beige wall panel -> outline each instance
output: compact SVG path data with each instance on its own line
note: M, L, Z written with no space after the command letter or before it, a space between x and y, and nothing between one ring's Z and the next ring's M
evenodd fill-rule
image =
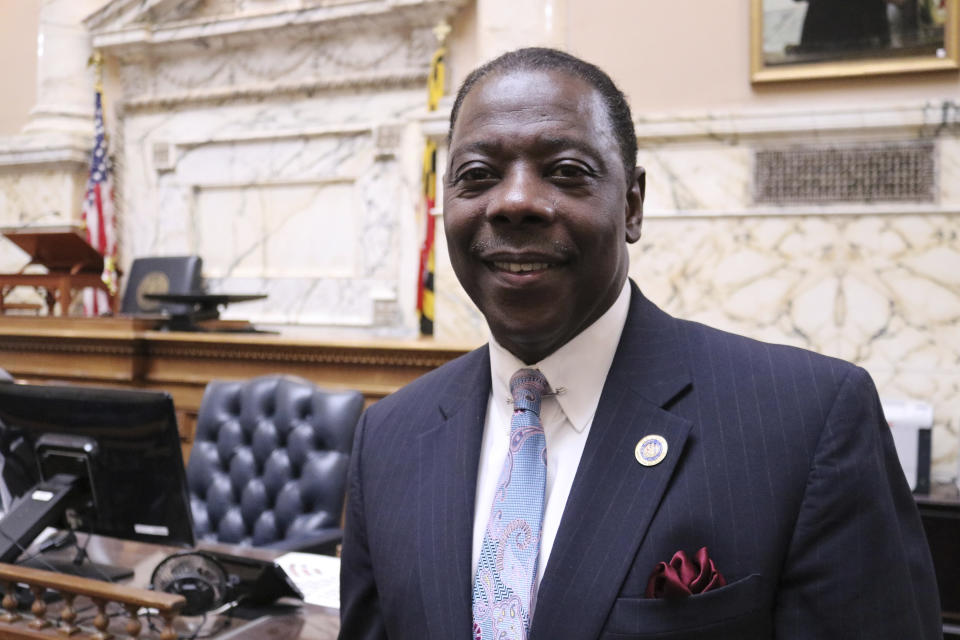
M5 61L2 74L3 98L0 102L0 136L17 134L27 122L30 110L34 105L36 98L37 38L41 0L0 0L0 60Z
M793 82L751 86L749 79L749 34L750 6L748 0L566 0L567 48L609 71L629 97L636 116L641 117L644 112L725 110L739 108L821 108L827 104L847 105L852 101L879 103L899 103L920 100L957 99L960 95L960 76L955 71L881 77Z

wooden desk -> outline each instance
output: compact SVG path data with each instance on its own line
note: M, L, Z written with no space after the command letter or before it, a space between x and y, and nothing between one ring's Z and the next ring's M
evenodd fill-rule
M283 599L275 606L254 610L244 609L244 618L225 616L215 620L209 617L203 629L211 629L223 623L223 629L215 637L227 637L233 640L261 640L266 637L275 640L335 640L339 629L339 614L337 610L307 604L291 599ZM151 575L157 564L169 555L184 550L178 548L126 541L100 536L92 536L86 551L92 561L123 566L133 569L134 577L123 584L141 587L149 586ZM276 551L200 543L198 549L208 549L270 561L283 553ZM75 552L71 549L44 555L49 558L70 559ZM188 618L182 622L197 622L199 618ZM86 534L80 534L81 544L86 540ZM145 629L142 637L150 637Z
M0 230L4 236L23 250L30 256L30 260L20 273L0 274L0 314L5 312L5 298L12 289L23 286L32 287L44 290L49 315L53 315L59 303L59 315L68 316L74 291L89 287L106 291L112 309L117 309L117 297L101 279L104 263L103 257L87 242L81 229L75 226L56 226L52 227L6 227ZM47 273L25 273L25 269L32 265L41 265Z
M359 389L369 404L469 350L471 346L443 344L430 340L325 341L311 338L264 334L173 332L158 331L159 319L123 317L105 318L83 318L0 316L0 366L17 378L32 382L59 382L169 391L175 400L186 459L192 440L196 416L206 384L213 379L243 379L276 372L298 375L329 389Z

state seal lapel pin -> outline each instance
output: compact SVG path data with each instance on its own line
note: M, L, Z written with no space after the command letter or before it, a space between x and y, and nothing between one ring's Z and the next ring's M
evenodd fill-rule
M658 464L664 460L668 450L667 440L658 434L647 435L640 439L635 448L635 455L637 462L645 466L653 466Z

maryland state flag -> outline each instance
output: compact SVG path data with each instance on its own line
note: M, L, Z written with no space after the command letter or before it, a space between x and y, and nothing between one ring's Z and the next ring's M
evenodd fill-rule
M423 160L422 183L425 212L425 237L420 252L417 304L421 335L432 336L434 331L435 221L433 213L436 203L437 152L436 143L427 139ZM444 91L444 58L447 50L442 45L432 57L428 81L428 110L435 111Z
M435 218L432 212L436 203L436 142L428 140L425 147L422 181L426 215L425 237L420 253L419 277L417 303L417 307L420 321L420 335L434 335L434 281L435 259Z

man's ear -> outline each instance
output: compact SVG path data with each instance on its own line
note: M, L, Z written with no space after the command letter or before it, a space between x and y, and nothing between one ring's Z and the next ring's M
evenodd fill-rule
M645 170L639 166L635 168L633 178L629 186L626 196L626 211L625 209L626 221L625 227L626 235L626 241L629 243L634 243L638 241L641 235L641 230L643 214L643 202L645 194Z

